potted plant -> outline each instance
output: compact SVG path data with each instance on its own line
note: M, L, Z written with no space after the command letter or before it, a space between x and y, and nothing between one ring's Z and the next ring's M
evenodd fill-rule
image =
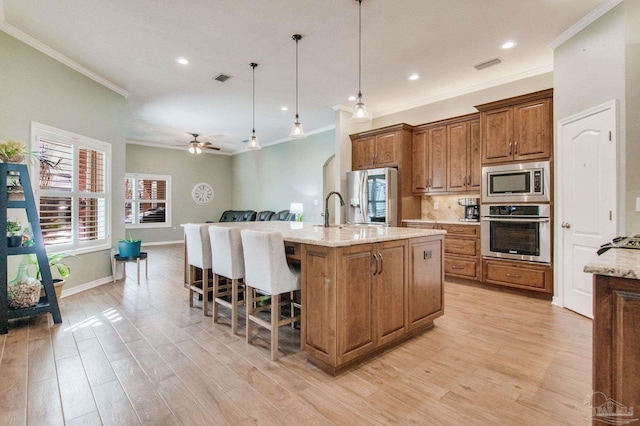
M60 275L61 279L53 279L54 288L57 298L60 299L63 286L66 282L65 279L71 274L71 268L61 261L70 255L65 253L47 254L48 263L51 268L55 267ZM27 254L28 265L35 265L36 274L36 278L39 282L42 279L39 265L36 254Z
M7 163L23 163L26 157L32 160L36 159L38 157L37 152L29 151L24 143L20 141L14 141L11 140L7 141L0 141L0 161Z
M7 220L6 224L7 228L7 247L20 247L22 244L22 226L18 220L15 221Z
M130 233L128 239L122 239L118 241L118 256L123 257L135 258L140 256L141 244L141 239L134 239Z

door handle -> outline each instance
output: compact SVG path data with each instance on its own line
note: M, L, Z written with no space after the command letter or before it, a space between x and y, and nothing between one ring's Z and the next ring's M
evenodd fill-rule
M512 144L510 141L509 146L509 154L511 157L512 153Z
M373 274L374 276L378 274L379 264L378 258L378 254L374 253L373 256L375 260L375 268Z
M456 269L461 270L459 269L464 269L464 267L462 266L454 265L453 264L452 269Z
M518 153L518 142L515 142L514 145L514 154L517 155Z
M382 273L383 271L383 257L381 253L378 253L379 258L380 262L380 270L378 271L378 275Z
M520 278L522 278L522 276L518 274L516 274L506 273L507 277Z
M570 224L566 222L562 222L561 227L567 229L568 229L572 226Z

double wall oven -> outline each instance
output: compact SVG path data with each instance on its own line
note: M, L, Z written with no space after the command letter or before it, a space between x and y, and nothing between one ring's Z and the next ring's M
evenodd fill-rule
M482 256L551 264L551 232L549 162L537 162L506 165L483 167L483 187L481 212Z

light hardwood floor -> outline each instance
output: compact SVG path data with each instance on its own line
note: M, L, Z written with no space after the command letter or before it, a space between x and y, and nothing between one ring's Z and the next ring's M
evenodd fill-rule
M491 290L450 283L445 286L445 316L435 321L435 328L337 377L329 376L307 363L305 353L299 351L299 336L289 328L283 328L280 360L271 363L267 335L248 346L244 340L244 326L237 337L231 334L228 319L217 325L198 308L188 308L188 292L182 285L182 245L149 248L149 279L136 284L134 264L128 266L129 278L62 299L63 324L50 326L46 315L11 323L9 334L0 337L0 425L76 425L183 424L187 425L260 424L320 424L522 425L585 424L591 410L582 403L591 391L591 321L567 310L552 306L549 302Z

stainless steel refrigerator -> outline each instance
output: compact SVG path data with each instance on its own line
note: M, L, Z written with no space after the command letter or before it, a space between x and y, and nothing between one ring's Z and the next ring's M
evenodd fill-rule
M346 179L347 197L345 201L347 206L347 223L354 224L373 224L391 226L398 226L397 219L398 192L397 169L393 168L379 168L366 170L347 172Z

